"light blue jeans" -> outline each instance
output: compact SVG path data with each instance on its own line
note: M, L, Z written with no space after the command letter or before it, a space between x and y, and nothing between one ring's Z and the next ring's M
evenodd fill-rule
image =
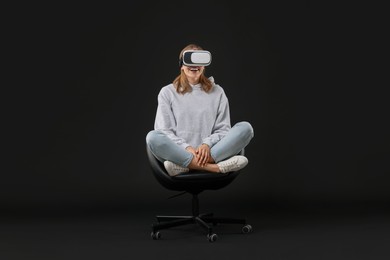
M215 162L217 163L238 154L242 149L246 147L254 136L254 131L250 123L245 121L237 123L232 127L224 138L223 138L210 149L210 153ZM151 151L159 161L163 162L167 160L184 167L188 167L193 158L193 154L184 149L169 138L162 132L157 130L151 130L146 137L146 143Z

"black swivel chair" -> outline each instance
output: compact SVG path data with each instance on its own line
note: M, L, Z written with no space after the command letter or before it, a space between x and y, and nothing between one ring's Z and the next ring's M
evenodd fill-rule
M214 224L214 226L220 223L229 224L242 224L242 233L248 233L252 231L252 227L246 223L245 219L224 218L214 217L212 213L202 214L199 213L199 205L198 194L206 190L217 190L223 188L228 185L239 175L240 171L237 171L224 174L218 174L198 171L182 174L172 177L168 175L163 164L158 160L155 157L147 146L146 147L147 153L152 171L157 180L161 185L170 190L185 192L192 194L192 216L156 216L157 222L152 225L151 237L156 240L162 237L159 230L190 224L197 224L203 228L207 233L207 239L211 242L217 241L217 234L213 233L213 229L208 223ZM239 153L244 156L244 149Z

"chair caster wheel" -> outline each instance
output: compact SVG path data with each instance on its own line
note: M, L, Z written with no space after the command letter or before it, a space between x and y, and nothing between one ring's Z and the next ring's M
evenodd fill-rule
M207 237L208 241L211 242L215 242L216 241L218 237L217 234L213 233L214 234L208 234Z
M246 225L242 227L242 233L244 233L244 234L252 232L252 226L250 225Z
M157 232L153 232L151 233L151 237L153 240L157 240L161 238L161 234L158 230Z

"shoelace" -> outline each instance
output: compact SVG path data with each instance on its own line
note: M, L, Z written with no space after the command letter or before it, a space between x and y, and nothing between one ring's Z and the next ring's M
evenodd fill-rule
M236 165L238 160L236 159L231 161L225 162L227 164L223 164L224 167Z
M185 171L187 169L178 165L174 164L174 168L173 166L174 170L182 171Z

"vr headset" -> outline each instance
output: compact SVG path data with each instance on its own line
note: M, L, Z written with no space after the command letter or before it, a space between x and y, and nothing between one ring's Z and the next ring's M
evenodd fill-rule
M183 54L182 59L180 59L179 64L180 68L182 65L189 66L207 66L211 64L211 54L209 51L203 50L187 50L189 51L184 51Z

